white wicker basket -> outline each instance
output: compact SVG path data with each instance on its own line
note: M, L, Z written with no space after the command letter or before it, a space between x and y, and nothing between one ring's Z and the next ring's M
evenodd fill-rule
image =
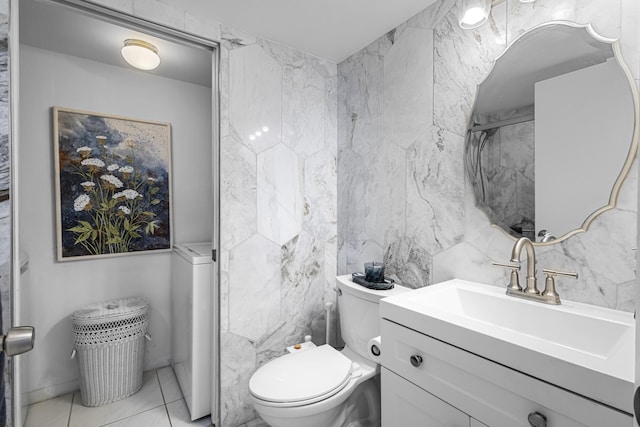
M145 339L147 335L149 303L147 299L136 297L113 300L90 305L74 312L72 316L74 349L79 364L82 402L84 406L99 406L122 399L135 393L142 387L142 381Z

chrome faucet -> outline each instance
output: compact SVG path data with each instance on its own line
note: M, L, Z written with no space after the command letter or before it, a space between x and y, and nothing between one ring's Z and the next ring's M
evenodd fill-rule
M536 270L536 260L534 247L531 241L527 237L522 237L513 245L510 263L502 263L492 262L493 266L503 267L511 269L511 276L510 283L507 287L506 294L517 297L555 305L561 304L559 296L555 289L555 276L563 276L578 279L578 273L570 273L553 270L542 269L546 275L545 288L541 293L537 287ZM524 289L520 286L518 272L521 267L521 263L520 258L523 247L526 251L527 257L527 268L526 285Z
M520 258L523 247L526 251L527 259L527 267L526 286L523 291L528 294L540 294L539 290L537 289L536 268L536 264L535 251L532 242L527 237L522 237L516 241L512 249L511 258L510 262L520 264Z

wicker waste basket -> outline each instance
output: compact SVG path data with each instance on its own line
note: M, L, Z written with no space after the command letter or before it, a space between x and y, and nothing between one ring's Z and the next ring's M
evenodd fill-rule
M82 403L86 406L99 406L122 399L135 393L141 388L142 382L145 338L150 339L147 333L149 304L148 299L137 297L118 299L89 305L75 311L72 316L74 345L72 357L77 357L80 373L80 380Z

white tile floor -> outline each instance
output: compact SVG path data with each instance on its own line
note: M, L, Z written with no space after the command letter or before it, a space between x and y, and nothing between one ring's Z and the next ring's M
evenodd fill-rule
M79 391L53 399L31 405L25 422L25 427L100 427L104 426L115 427L207 427L211 425L209 416L191 423L188 410L172 368L167 367L145 372L143 378L143 386L141 390L132 396L110 404L98 407L86 407L82 405Z

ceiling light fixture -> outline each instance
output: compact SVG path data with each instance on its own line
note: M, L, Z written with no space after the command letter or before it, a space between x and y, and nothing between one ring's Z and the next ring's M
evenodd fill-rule
M480 26L487 21L489 14L491 10L492 2L491 0L459 0L458 6L459 8L458 12L459 24L462 29L472 29Z
M458 18L460 27L464 29L471 29L479 27L486 22L492 7L504 1L505 0L459 0L458 5ZM536 0L518 0L522 3L531 3Z
M160 63L160 59L157 48L152 44L142 40L136 39L126 39L124 42L124 46L120 52L127 63L136 68L143 70L152 70L158 67Z

